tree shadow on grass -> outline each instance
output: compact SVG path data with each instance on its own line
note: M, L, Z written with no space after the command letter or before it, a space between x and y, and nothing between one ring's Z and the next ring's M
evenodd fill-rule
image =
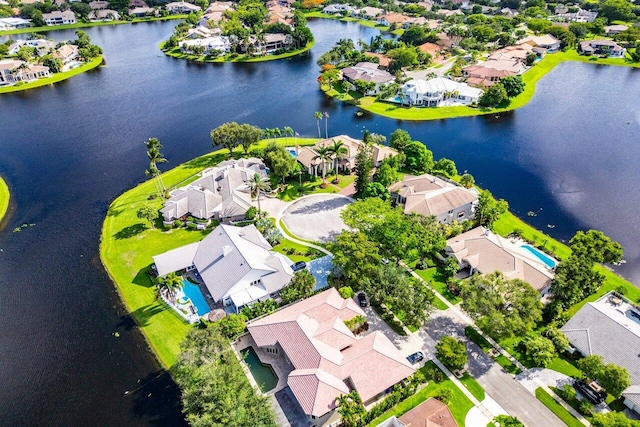
M139 324L141 327L146 326L150 323L151 318L160 313L168 309L163 303L159 302L155 302L148 305L141 307L134 311L128 316L123 316L120 323L118 325L119 327L123 327L128 330L135 326L135 323ZM134 323L132 319L127 319L124 317L129 317L132 316L135 321Z
M130 238L143 232L148 228L144 224L140 223L135 224L124 228L118 232L113 235L117 240L121 240Z
M149 288L154 286L153 280L151 278L148 273L151 267L151 263L148 266L144 267L138 271L132 282L137 285L142 287Z

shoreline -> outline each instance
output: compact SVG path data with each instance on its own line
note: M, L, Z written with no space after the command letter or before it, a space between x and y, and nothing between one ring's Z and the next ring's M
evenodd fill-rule
M5 217L8 210L11 195L7 184L5 180L0 176L0 224Z
M100 56L81 66L68 71L54 74L50 77L35 80L20 86L13 85L0 88L0 94L9 93L13 93L37 88L57 83L65 80L93 69L103 64L104 59L102 54Z
M523 80L526 84L524 92L512 99L509 105L505 107L489 108L463 106L449 107L404 107L389 103L377 101L371 96L364 97L354 92L346 93L326 86L320 87L326 96L351 104L365 111L388 118L412 121L423 121L495 114L516 110L528 104L535 93L537 82L555 68L558 64L571 61L589 63L597 65L605 65L622 66L632 68L640 68L640 63L630 63L622 58L599 58L591 56L583 56L573 50L571 51L548 54L538 63L522 75Z
M127 24L133 24L160 21L165 21L185 19L187 15L182 14L178 15L171 15L166 17L134 18L132 21L126 20L100 21L96 22L79 22L75 24L67 24L51 26L35 27L21 28L23 29L6 30L0 31L0 36L35 33L72 29L77 29L88 28L98 26L118 25Z
M226 58L229 54L211 59L206 59L206 57L201 55L194 55L182 53L178 47L171 50L165 50L164 47L165 42L164 41L159 45L160 49L165 55L173 58L201 63L247 63L264 62L288 58L296 56L309 51L315 44L315 39L307 44L304 48L298 49L280 54L276 55L252 56L240 55L232 59Z

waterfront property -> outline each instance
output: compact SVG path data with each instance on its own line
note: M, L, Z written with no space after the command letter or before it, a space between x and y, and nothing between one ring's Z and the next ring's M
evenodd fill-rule
M328 14L339 14L346 13L348 14L352 12L355 8L352 6L345 4L332 4L325 7L324 7L322 12Z
M429 80L415 79L410 80L403 85L400 90L400 95L392 99L392 102L400 103L413 106L422 106L431 107L446 106L467 105L477 103L483 92L481 89L475 88L463 83L457 82L447 78L438 77Z
M356 389L366 406L381 398L396 384L413 374L415 370L394 345L382 332L376 331L361 337L356 337L343 322L365 314L353 299L343 299L334 287L319 294L279 310L268 316L251 321L247 325L250 335L261 350L281 359L283 364L289 366L287 382L295 398L311 422L318 426L337 422L340 416L336 411L336 398Z
M49 68L42 65L32 64L16 59L8 59L6 60L0 60L0 87L16 84L16 83L27 82L51 76Z
M430 427L459 427L447 405L434 398L429 398L424 402L399 417L393 416L381 423L376 427L417 427L421 426Z
M614 293L608 293L596 301L587 303L561 328L575 349L584 356L593 355L602 356L604 363L614 363L627 369L631 377L631 386L623 392L624 404L631 409L640 414L640 358L638 354L640 350L640 307L626 300L622 297Z
M542 53L541 50L545 53L550 53L559 51L561 46L561 42L555 37L549 34L537 36L529 36L524 38L516 44L520 46L526 44L531 46L535 48L534 52L538 53Z
M173 2L165 4L165 9L172 14L186 14L194 12L198 12L202 10L202 8L198 6L184 1L178 2Z
M368 62L360 62L353 66L342 69L342 77L343 81L353 84L357 88L356 81L361 81L372 84L372 87L365 92L364 95L374 95L378 93L381 85L385 85L394 81L395 77L388 72L379 68L379 64Z
M473 86L488 87L500 81L502 78L516 75L517 73L511 70L499 69L490 66L491 65L499 61L489 60L480 65L476 65L468 66L463 69L463 77L465 77L468 84ZM505 60L500 60L501 62L505 62ZM485 64L489 63L489 67Z
M160 211L163 217L163 221L166 226L171 226L176 219L185 219L189 216L204 220L214 219L226 223L244 219L246 212L251 206L251 191L245 182L256 173L265 178L267 176L265 167L261 160L256 158L245 158L238 160L231 160L222 162L215 167L204 170L200 178L193 182L170 192L170 197Z
M516 239L512 240L493 234L490 230L479 227L449 239L445 251L446 255L453 258L458 262L460 269L458 276L462 278L476 274L488 274L499 270L507 279L520 279L528 283L543 296L547 295L554 275L550 268L542 261L541 257L522 247L522 242Z
M613 40L600 39L598 40L589 40L580 42L579 47L579 52L586 55L606 55L607 57L618 58L624 57L625 49L620 46Z
M229 37L219 35L202 38L198 38L197 33L203 34L203 31L192 32L191 37L192 39L180 42L180 50L184 53L192 54L197 52L206 55L211 55L216 54L216 56L222 53L229 53L231 49L231 45Z
M0 31L27 28L31 26L31 21L27 19L12 17L6 18L0 18Z
M109 9L97 9L88 14L88 18L93 22L107 22L120 19L120 15L117 11Z
M271 246L253 224L243 227L220 225L201 241L177 248L153 257L158 276L163 277L170 273L179 272L188 272L204 284L209 293L213 304L218 305L222 304L228 311L237 312L244 306L255 302L277 297L281 289L288 284L293 276L292 263L286 256L271 250Z
M51 26L67 24L75 24L77 21L74 12L70 10L62 11L54 11L50 13L44 13L43 18L47 26Z
M396 183L389 187L394 202L403 207L405 214L418 213L427 216L435 216L439 223L448 224L474 219L478 203L478 192L474 189L467 189L449 181L427 174L418 177L408 176L401 182Z

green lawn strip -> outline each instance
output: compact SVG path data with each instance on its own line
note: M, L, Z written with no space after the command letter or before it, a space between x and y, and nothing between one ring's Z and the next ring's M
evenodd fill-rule
M356 177L355 176L350 174L348 175L338 174L339 178L339 182L337 184L333 184L333 185L338 187L341 189L343 189L350 185L354 183ZM335 179L335 174L332 180Z
M566 403L574 409L580 413L582 413L580 410L580 402L581 402L576 396L572 399L568 400L563 397L562 389L554 387L548 387ZM592 417L589 417L585 416L586 419L590 421L592 420Z
M10 198L10 194L8 186L4 180L0 176L0 222L4 217L9 205Z
M443 296L450 302L455 305L462 300L450 292L446 284L444 275L442 270L436 267L433 267L426 270L415 270L416 273L424 280L434 289Z
M451 400L448 406L459 426L464 426L467 413L474 405L452 381L442 374L445 379L441 382L429 381L428 385L412 396L401 402L368 424L370 426L376 426L385 420L392 416L399 417L428 399L428 398L437 396L441 391L447 389L451 390ZM432 361L428 361L421 370L425 373L429 370L439 369Z
M569 427L583 427L582 423L560 404L554 400L552 396L539 386L535 392L536 398L540 401Z
M49 85L55 83L65 80L79 74L98 67L102 62L102 57L100 56L81 66L68 71L53 74L51 77L43 78L21 85L13 85L0 88L0 93L8 93L21 91Z
M275 55L254 56L252 55L241 55L233 56L232 54L228 54L214 58L206 58L205 56L199 55L186 54L182 52L179 47L174 48L170 50L164 50L164 42L160 43L160 48L165 55L179 59L184 59L198 62L207 63L241 62L263 62L287 58L295 56L310 50L314 45L316 41L310 41L305 47Z
M0 35L9 35L29 33L46 32L59 30L76 29L86 28L98 26L116 25L127 24L132 24L146 22L161 21L185 19L189 15L172 15L164 17L135 18L132 20L118 20L99 22L80 22L73 24L67 24L51 26L33 27L25 28L21 29L0 31Z
M365 26L378 29L381 31L388 31L390 26L385 26L380 24L375 21L354 18L352 17L344 17L341 15L337 15L327 14L320 11L314 11L305 13L305 17L310 18L317 18L337 20L345 22L354 22L359 24Z
M277 245L273 247L274 251L284 254L294 262L303 261L308 262L312 260L320 257L324 255L324 254L311 248L301 245L285 238ZM286 249L294 249L297 253L292 255L287 254ZM313 255L308 255L310 251L313 251ZM301 252L304 255L300 255Z
M472 327L468 325L465 329L465 335L481 348L481 349L487 353L494 348L489 341L485 338ZM508 372L514 375L520 374L521 370L506 357L501 354L493 359Z
M556 356L546 368L559 372L571 377L578 379L583 376L582 371L575 366L572 361L567 358L563 355L558 355L560 356Z
M326 86L322 88L328 95L353 104L364 110L390 118L406 120L431 120L492 114L515 110L527 104L532 98L535 92L536 85L539 80L561 62L574 61L606 65L628 66L638 68L640 63L632 63L622 58L599 58L583 56L573 50L571 51L549 54L521 76L526 85L524 92L512 99L509 105L503 107L489 108L477 108L466 106L428 108L410 107L405 107L389 103L376 101L375 97L363 97L359 94L351 92L348 94Z
M464 373L462 377L458 380L467 388L476 399L481 402L485 399L485 392L481 385L471 376L467 373Z

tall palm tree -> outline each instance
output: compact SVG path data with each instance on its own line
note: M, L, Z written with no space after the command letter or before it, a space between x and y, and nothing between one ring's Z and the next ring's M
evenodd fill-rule
M174 272L169 274L164 278L158 278L157 288L159 292L165 291L170 300L174 302L175 298L176 292L184 286L183 278Z
M276 128L273 129L275 136L279 137L277 138L281 137L282 133L282 130L281 129L276 127Z
M285 142L288 144L288 138L289 136L293 137L294 136L294 132L292 128L287 126L285 126L283 130L286 140Z
M168 161L160 151L163 147L160 143L157 138L150 138L145 144L147 148L147 155L150 161L150 166L147 172L151 175L156 178L158 185L159 189L163 194L166 189L161 178L159 170L157 166L158 163L164 163Z
M314 116L316 120L317 123L318 137L321 138L320 124L320 120L322 120L323 116L321 112L317 111L314 114Z
M339 140L336 141L334 140L332 145L328 147L330 152L334 156L333 160L334 164L334 170L336 177L336 181L339 182L338 173L338 163L340 159L342 159L345 154L347 154L347 150L345 147L343 142Z
M328 122L329 116L328 112L324 112L325 122L325 137L328 138Z
M258 205L258 209L259 213L261 209L260 206L260 194L262 191L266 191L271 189L270 183L269 179L264 177L257 173L256 173L247 181L247 185L248 185L252 194L256 194L257 198Z
M313 162L317 159L321 161L323 166L322 171L323 187L326 187L327 183L326 182L326 164L332 160L332 154L330 150L330 147L326 146L321 146L323 147L316 148L317 155L312 158Z

